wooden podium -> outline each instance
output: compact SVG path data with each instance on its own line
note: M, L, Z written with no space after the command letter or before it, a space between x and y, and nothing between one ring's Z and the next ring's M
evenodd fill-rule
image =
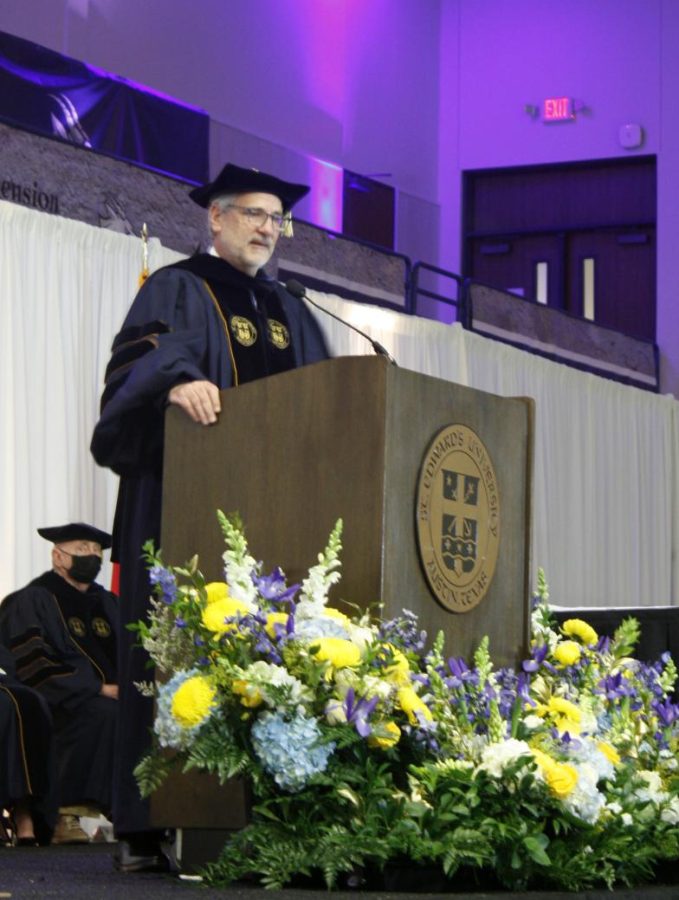
M341 582L330 591L330 603L341 608L344 602L371 609L382 603L382 618L389 618L406 608L414 611L432 640L440 629L446 633L445 654L470 659L483 635L489 635L491 655L496 666L515 664L525 653L529 635L529 566L533 414L533 401L522 398L504 398L399 368L380 356L339 358L312 365L221 392L222 410L218 424L210 428L194 424L176 407L167 411L161 545L165 561L178 565L197 553L207 580L221 580L224 543L215 515L216 509L241 513L252 556L263 561L265 573L279 564L292 584L302 579L317 559L338 517L344 520ZM493 498L497 544L494 571L486 578L484 598L464 612L452 611L433 591L438 576L426 561L422 535L427 483L445 449L464 439L478 449L477 476L451 471L462 468L453 460L444 471L453 487L443 487L444 505L464 489L470 499L485 481ZM159 824L190 827L240 827L240 820L222 824L225 803L214 804L214 789L206 786L203 798L191 786L183 804L177 782L153 797L154 818ZM454 552L465 553L476 528L455 515L446 519ZM440 556L437 537L427 552ZM433 519L440 520L435 498ZM208 808L220 807L214 818Z

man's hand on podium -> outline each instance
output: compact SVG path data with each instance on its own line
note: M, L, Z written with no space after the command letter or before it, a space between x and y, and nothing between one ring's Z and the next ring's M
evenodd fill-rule
M208 425L216 423L218 415L221 411L219 390L215 384L206 380L196 380L175 385L169 392L168 401L182 409L193 421L199 424Z

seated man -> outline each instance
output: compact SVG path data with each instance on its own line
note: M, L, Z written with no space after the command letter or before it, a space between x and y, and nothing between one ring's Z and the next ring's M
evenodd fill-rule
M18 680L42 694L53 716L57 790L60 815L53 839L54 843L85 841L88 837L79 827L77 815L110 813L114 739L117 714L117 597L94 581L101 567L102 550L111 546L111 536L87 524L75 523L58 527L37 529L40 535L54 544L52 551L52 569L7 597L0 606L0 640L13 654Z
M49 844L57 816L52 737L52 718L44 698L37 692L16 681L14 673L14 659L7 649L0 644L0 771L0 811L4 811L3 821L0 825L0 843L14 842L21 845Z

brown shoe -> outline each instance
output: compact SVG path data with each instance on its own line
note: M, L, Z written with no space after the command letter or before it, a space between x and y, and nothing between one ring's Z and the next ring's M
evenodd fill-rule
M89 843L89 837L80 826L78 817L71 814L61 814L57 822L52 839L52 844L64 844Z

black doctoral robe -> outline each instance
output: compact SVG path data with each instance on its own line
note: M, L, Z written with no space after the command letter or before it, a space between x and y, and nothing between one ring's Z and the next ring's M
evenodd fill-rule
M103 683L117 684L118 605L116 596L97 584L90 585L85 592L78 591L54 571L41 575L24 588L7 596L0 606L0 640L12 654L17 676L21 683L39 693L49 706L53 722L56 769L56 787L59 806L91 804L108 813L111 807L114 743L118 701L99 695Z
M113 534L113 559L120 562L121 618L123 625L146 617L150 585L141 558L141 547L149 539L160 542L161 485L164 414L169 390L178 383L207 379L222 389L328 358L328 352L320 328L304 304L262 273L250 278L216 256L201 254L155 272L140 289L114 342L101 405L101 416L94 432L91 449L96 461L121 476ZM148 805L140 797L132 770L149 749L153 711L152 701L141 695L132 683L151 679L146 656L130 633L122 628L119 663L121 708L113 812L116 834L123 835L148 830Z
M0 807L11 811L17 803L24 802L32 815L37 841L47 843L51 837L57 817L57 801L51 714L44 698L37 692L16 680L14 659L10 651L0 644Z

